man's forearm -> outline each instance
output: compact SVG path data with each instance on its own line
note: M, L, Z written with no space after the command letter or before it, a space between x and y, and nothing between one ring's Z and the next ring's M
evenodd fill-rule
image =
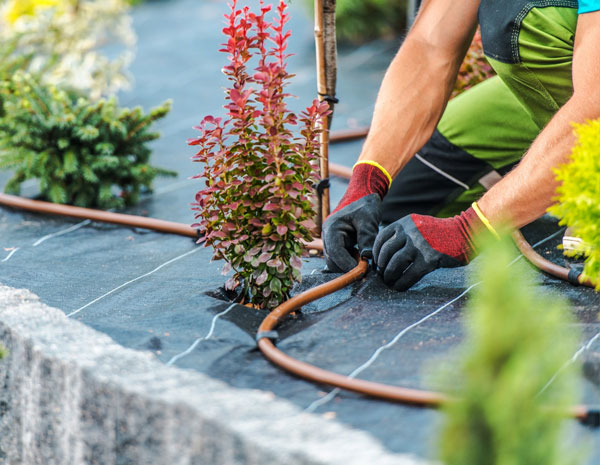
M382 164L393 178L408 161L425 143L431 135L444 109L456 77L457 65L442 57L427 58L428 51L426 45L415 41L414 44L409 38L391 64L382 83L376 104L370 131L360 156L359 160L372 160Z
M552 204L558 184L554 170L558 166L567 162L575 140L571 122L579 123L600 116L600 108L589 102L589 99L572 97L558 112L536 139L519 165L479 200L478 205L492 224L507 223L514 227L521 227L542 216Z
M472 39L477 23L476 14L479 0L466 0L458 4L452 0L428 0L423 3L415 24L387 71L378 95L370 131L359 159L375 161L381 165L394 177L417 151L422 147L432 134L443 112L456 79L458 69Z

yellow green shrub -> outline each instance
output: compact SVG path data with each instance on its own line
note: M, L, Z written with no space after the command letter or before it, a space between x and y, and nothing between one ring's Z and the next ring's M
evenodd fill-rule
M582 239L585 245L587 256L584 269L584 276L599 283L597 290L600 290L600 119L588 122L574 125L577 141L572 150L570 162L556 169L557 179L561 184L557 190L557 203L548 211L561 219L561 224L570 226L576 236Z
M515 253L506 236L501 243L495 241L475 264L477 272L475 279L483 281L475 290L466 311L466 336L458 363L453 365L447 381L453 388L449 394L455 399L444 407L445 416L440 445L441 461L446 465L573 465L581 457L566 449L564 428L568 407L576 402L576 388L577 376L574 364L568 362L576 349L576 330L565 304L554 296L541 295L532 282L532 272L522 260L512 264Z

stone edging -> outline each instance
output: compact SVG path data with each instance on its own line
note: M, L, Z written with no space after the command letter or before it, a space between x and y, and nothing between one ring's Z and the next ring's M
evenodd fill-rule
M425 465L422 461L407 455L392 454L368 434L302 411L291 403L259 390L237 389L199 373L167 366L156 360L152 354L124 348L105 335L65 316L62 311L44 305L30 291L13 289L0 285L0 340L11 353L0 364L0 463L11 465L43 464L154 465L247 465L366 465Z

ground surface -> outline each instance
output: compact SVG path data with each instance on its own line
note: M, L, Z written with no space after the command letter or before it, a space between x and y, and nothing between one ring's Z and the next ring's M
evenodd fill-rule
M438 412L385 403L315 385L289 376L267 363L255 349L253 334L264 315L205 295L223 284L219 263L210 263L210 251L185 238L0 209L0 282L8 286L29 288L47 304L62 309L67 315L105 333L125 347L152 352L164 363L199 371L237 387L267 390L309 411L365 431L380 441L389 451L414 453L425 458L434 458ZM431 387L436 365L453 362L449 353L462 339L461 312L467 298L465 269L436 271L403 295L389 290L373 276L305 308L301 316L283 325L279 347L294 357L346 375L359 369L361 378L413 387ZM155 194L132 212L190 224L193 220L189 205L200 183L186 179L199 170L189 159L193 153L184 141L195 134L191 128L205 115L221 113L223 82L219 73L225 58L217 52L224 1L173 0L151 1L135 10L135 27L139 35L138 56L132 67L136 87L120 96L123 104L150 107L169 97L175 101L172 114L160 125L164 136L154 144L154 163L179 171L179 179L159 181ZM338 97L342 100L335 113L334 128L363 125L369 122L378 83L398 44L392 40L341 51ZM292 71L298 75L290 90L301 97L292 106L307 105L315 92L312 25L300 2L292 3ZM600 352L599 295L540 275L544 292L567 295L582 329L582 354ZM529 233L532 242L546 240L539 249L556 258L556 226L544 222ZM332 278L320 259L306 259L302 289ZM332 160L350 166L360 150L360 142L332 146ZM585 402L600 404L599 373L588 367L585 388ZM600 459L600 433L572 424L575 431L592 445L591 464ZM333 180L333 204L343 192L344 180ZM28 184L22 194L35 195L35 185ZM372 355L382 346L390 347L368 363ZM0 173L0 187L8 177Z

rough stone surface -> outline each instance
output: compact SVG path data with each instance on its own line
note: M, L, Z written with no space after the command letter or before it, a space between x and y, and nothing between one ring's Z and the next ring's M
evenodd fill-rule
M165 366L148 353L123 348L107 336L68 318L59 310L44 305L29 291L0 286L0 338L10 353L0 363L0 464L97 464L101 465L150 464L204 464L209 465L232 464L318 464L363 465L368 463L406 465L425 463L406 455L387 453L382 446L366 434L300 411L297 407L268 393L252 390L235 389L199 373Z

